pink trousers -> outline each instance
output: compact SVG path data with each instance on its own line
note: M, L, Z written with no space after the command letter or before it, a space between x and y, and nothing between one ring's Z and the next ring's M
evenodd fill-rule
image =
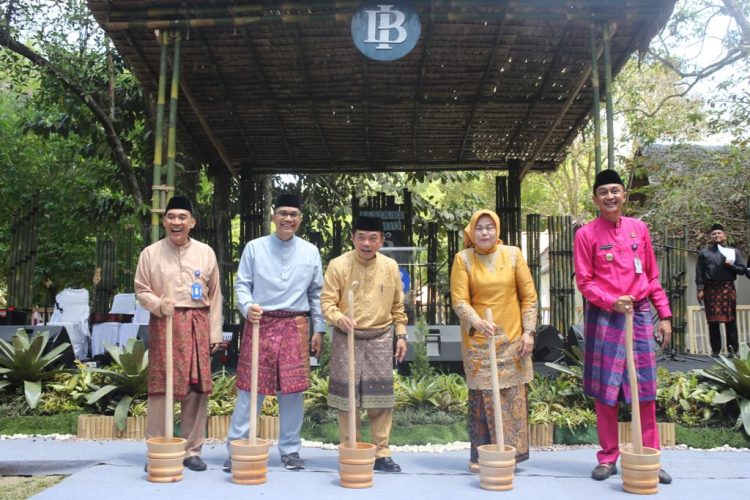
M597 419L597 427L599 442L602 449L597 453L598 464L615 463L619 457L618 420L618 406L612 406L602 403L597 400L595 404ZM659 439L655 411L655 401L644 401L639 403L641 421L643 446L652 448L659 449Z

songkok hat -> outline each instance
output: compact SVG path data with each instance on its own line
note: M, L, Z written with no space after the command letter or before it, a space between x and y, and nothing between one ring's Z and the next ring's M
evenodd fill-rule
M193 212L193 208L190 199L185 196L177 195L179 196L174 196L168 201L165 213L173 209L179 209L186 210L192 214Z
M301 210L301 201L299 196L295 194L291 193L281 193L276 199L274 206L275 208L282 207L291 207L296 208Z
M361 230L366 231L374 231L383 232L383 221L381 217L358 216L355 222L353 227L353 231Z
M624 183L622 179L618 173L612 169L603 170L597 174L593 188L593 193L596 194L597 188L603 185L616 184L622 185L624 188Z
M710 232L717 230L725 231L725 229L723 225L718 223L716 223L712 225L709 231Z

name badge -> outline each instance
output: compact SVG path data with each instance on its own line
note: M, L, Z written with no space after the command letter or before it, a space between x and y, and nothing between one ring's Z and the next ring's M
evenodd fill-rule
M635 257L634 261L635 271L636 274L641 274L643 271L642 267L642 263L639 257Z
M202 285L199 283L193 283L191 287L191 298L194 300L200 300L202 297Z

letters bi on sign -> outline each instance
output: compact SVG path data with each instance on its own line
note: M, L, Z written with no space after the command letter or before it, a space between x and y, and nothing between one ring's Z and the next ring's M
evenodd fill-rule
M358 49L369 58L382 61L390 61L398 59L409 53L418 42L421 30L421 26L417 12L405 2L398 0L392 0L388 3L384 3L380 1L368 1L362 4L353 15L351 29L354 42Z
M397 10L393 10L393 5L378 5L379 10L365 10L367 17L367 34L366 43L376 43L376 49L392 49L392 44L401 44L407 39L407 32L403 25L406 17L403 11ZM393 39L390 38L393 30L397 36Z

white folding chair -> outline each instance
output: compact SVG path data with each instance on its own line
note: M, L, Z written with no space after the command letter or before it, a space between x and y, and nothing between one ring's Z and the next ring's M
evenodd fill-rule
M68 332L76 359L85 359L88 357L90 337L89 327L88 322L90 313L89 302L89 292L85 289L65 289L57 294L55 308L48 324L55 325L64 326Z

